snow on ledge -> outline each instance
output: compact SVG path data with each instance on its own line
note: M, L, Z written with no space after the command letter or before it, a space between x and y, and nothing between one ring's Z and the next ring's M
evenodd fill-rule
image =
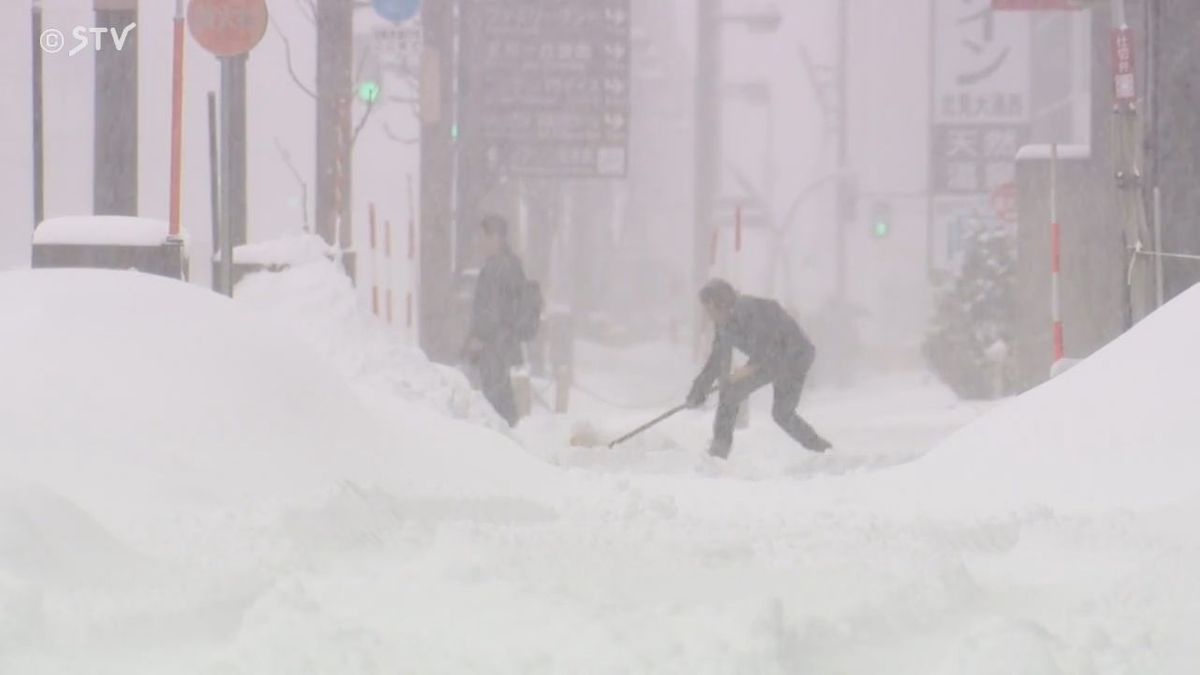
M1045 160L1050 160L1052 155L1052 145L1047 144L1021 146L1016 155L1016 161ZM1070 160L1082 160L1091 158L1091 147L1087 145L1061 145L1057 146L1059 159Z
M168 238L169 226L166 221L131 216L64 216L45 220L35 228L32 241L36 245L103 245L153 247L162 245Z

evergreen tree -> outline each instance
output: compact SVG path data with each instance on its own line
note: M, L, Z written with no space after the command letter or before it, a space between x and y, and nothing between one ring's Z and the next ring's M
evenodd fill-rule
M962 398L973 399L990 398L1011 393L1013 379L1012 338L1012 317L1015 276L1015 235L1010 227L992 222L980 222L968 228L965 234L964 251L960 267L937 292L935 313L924 346L924 353L934 373Z

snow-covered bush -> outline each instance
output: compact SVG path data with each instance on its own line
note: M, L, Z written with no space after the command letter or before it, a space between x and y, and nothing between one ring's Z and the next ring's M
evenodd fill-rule
M1013 361L1009 347L1012 343L1012 309L1015 275L1015 237L1010 228L992 223L980 223L966 230L963 257L957 272L951 275L937 292L935 312L924 345L924 354L933 372L961 397L971 399L999 397L1011 393Z

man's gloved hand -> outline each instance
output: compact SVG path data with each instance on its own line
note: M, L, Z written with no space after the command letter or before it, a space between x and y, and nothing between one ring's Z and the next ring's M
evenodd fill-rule
M686 404L692 408L698 408L702 406L706 400L709 393L707 388L701 388L698 383L693 385L686 399Z

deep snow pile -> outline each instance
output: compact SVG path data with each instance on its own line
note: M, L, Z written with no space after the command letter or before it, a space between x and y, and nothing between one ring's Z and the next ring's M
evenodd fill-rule
M113 273L0 276L0 299L19 309L0 344L39 405L17 401L30 392L2 390L27 418L8 413L0 439L37 444L29 429L49 428L48 400L60 398L81 409L84 396L110 414L124 396L138 399L137 410L174 419L192 413L153 399L168 386L155 377L193 379L190 405L228 423L241 413L220 408L226 400L265 411L280 439L205 458L181 454L165 423L148 426L165 451L138 438L140 427L84 410L73 442L42 457L0 450L0 477L0 674L209 675L426 673L688 673L955 675L1192 675L1200 655L1193 627L1200 624L1198 497L1161 509L1130 512L1120 502L1065 516L1047 490L1017 490L999 474L1012 456L1060 473L1037 485L1062 481L1062 467L1035 452L1078 458L1089 449L1051 439L1036 448L1010 447L1021 425L1048 424L1028 398L1082 395L1064 388L1099 386L1139 354L1116 347L992 417L931 455L897 467L883 461L888 448L907 461L941 423L944 430L964 421L938 393L905 397L909 382L875 391L816 394L806 405L841 437L878 443L863 471L831 472L828 464L800 462L803 473L741 480L737 461L710 471L612 473L545 466L487 427L452 419L458 377L395 347L357 310L342 276L305 266L284 274L255 277L236 303L169 282ZM327 420L308 397L383 427L383 452L362 454L349 447L324 463L305 454ZM737 451L753 463L773 453L797 452L757 412ZM698 454L710 418L698 412L658 431L684 453ZM1159 317L1128 338L1171 355L1181 344L1147 332L1188 330ZM50 380L30 375L67 347L90 356ZM137 527L199 501L225 509L208 517L178 515L138 536ZM1097 478L1111 481L1114 460L1101 452ZM152 364L124 391L131 364ZM46 336L65 324L77 330L71 339ZM278 476L265 470L255 453L273 457ZM199 439L216 440L218 429L193 429ZM1173 457L1164 439L1149 457ZM107 463L89 458L93 444L107 452ZM111 501L136 505L114 518ZM248 391L222 398L231 380ZM289 391L260 390L285 377ZM157 345L165 337L191 360ZM92 400L113 388L118 403ZM258 503L241 493L262 484Z
M93 512L115 515L163 505L232 506L250 501L289 497L326 485L335 477L369 477L381 449L374 420L339 376L301 344L218 295L198 287L138 273L91 270L40 270L0 274L0 305L6 309L0 336L4 375L0 393L0 474L51 485Z
M937 481L921 494L933 504L964 509L1024 509L1042 506L1063 510L1141 508L1168 504L1200 495L1200 429L1197 425L1196 378L1200 368L1200 286L1174 299L1121 337L1062 375L1011 401L948 439L928 456L893 476L898 480Z
M404 344L379 321L361 309L353 286L338 262L315 259L278 272L263 272L250 275L239 284L235 293L236 302L275 322L282 329L302 340L333 363L343 375L357 386L374 388L377 393L429 408L432 413L447 415L500 430L505 426L487 403L471 387L461 372L431 362L418 350Z

